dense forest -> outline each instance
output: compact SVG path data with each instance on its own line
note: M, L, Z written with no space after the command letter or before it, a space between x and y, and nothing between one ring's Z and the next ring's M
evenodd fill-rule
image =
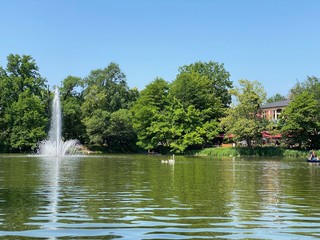
M197 62L178 68L178 75L171 83L161 78L154 79L141 92L136 88L129 89L125 74L116 63L111 63L103 69L94 69L87 77L68 76L61 83L60 90L63 115L63 139L77 139L84 145L102 147L109 151L133 152L138 151L176 152L182 153L188 150L199 149L213 145L222 132L235 134L234 141L246 140L249 145L253 142L259 143L262 129L282 133L284 144L302 148L319 146L320 114L318 110L320 98L320 80L315 77L309 77L302 83L298 83L291 89L288 97L292 100L283 113L280 122L266 122L259 114L260 105L264 103L285 98L278 94L268 99L262 85L258 81L239 80L239 87L235 88L230 80L230 73L224 68L224 64L212 61L208 62ZM0 67L0 149L6 152L34 152L39 142L47 137L51 114L52 88L41 74L35 60L30 56L9 54L6 67Z

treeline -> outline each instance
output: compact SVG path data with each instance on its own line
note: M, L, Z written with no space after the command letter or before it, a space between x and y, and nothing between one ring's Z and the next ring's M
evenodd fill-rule
M268 121L264 118L260 109L262 103L286 99L285 97L278 94L266 100L266 94L262 85L258 81L239 80L239 87L233 89L229 92L234 96L235 101L235 105L229 108L225 112L226 116L221 119L221 127L226 133L234 135L233 141L240 141L245 140L250 148L253 142L256 145L260 145L262 139L261 132L267 130L273 135L281 134L280 144L286 148L307 149L320 149L320 113L319 109L320 103L320 78L314 77L308 77L304 82L298 82L290 89L288 97L291 100L288 105L283 111L277 121Z
M170 83L158 77L148 85L140 93L137 88L130 89L127 84L126 77L117 63L110 63L106 68L93 70L84 78L69 76L63 80L60 87L61 101L63 112L63 138L68 139L78 139L82 144L102 146L114 151L135 151L139 148L152 151L164 151L183 152L187 149L203 147L207 144L211 144L216 135L220 132L219 120L224 114L231 101L229 90L232 86L228 73L221 64L212 61L207 63L199 62L181 67L175 80ZM10 54L7 58L7 67L0 67L0 87L1 91L0 100L0 146L3 151L18 152L35 151L38 142L46 138L49 127L51 110L52 88L48 86L46 79L42 77L35 61L31 56L24 56Z
M310 77L305 82L296 84L291 90L290 97L292 101L283 113L281 122L266 122L259 113L261 104L267 101L273 101L285 98L278 94L267 100L263 86L258 81L239 80L239 86L235 89L223 64L211 61L209 62L198 62L180 67L176 77L171 83L161 78L156 78L141 91L135 88L129 88L125 74L116 63L111 63L103 69L92 70L89 75L84 78L69 76L62 81L60 88L63 119L63 138L68 139L78 139L82 144L100 147L112 151L132 152L141 150L182 153L188 150L193 150L211 146L221 133L233 133L234 141L247 140L248 144L260 141L262 130L282 133L287 144L298 144L299 147L316 146L318 139L320 116L318 109L320 96L320 84L318 78ZM39 142L47 137L51 114L52 89L41 75L34 59L30 56L11 55L7 56L7 67L0 67L0 146L2 151L19 152L35 151ZM231 105L232 95L235 102Z

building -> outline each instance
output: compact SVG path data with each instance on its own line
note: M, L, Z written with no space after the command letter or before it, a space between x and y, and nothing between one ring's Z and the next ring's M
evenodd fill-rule
M274 121L277 122L283 110L287 107L290 102L289 98L284 100L278 101L277 102L267 103L261 106L260 108L262 117L270 121Z

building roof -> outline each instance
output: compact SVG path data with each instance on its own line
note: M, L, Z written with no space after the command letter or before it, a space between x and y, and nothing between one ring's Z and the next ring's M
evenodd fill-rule
M270 103L267 103L261 106L260 108L262 109L277 108L289 106L287 105L289 104L291 100L287 99L283 100Z

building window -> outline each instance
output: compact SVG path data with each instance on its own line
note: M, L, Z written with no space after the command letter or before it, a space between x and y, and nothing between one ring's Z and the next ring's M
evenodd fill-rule
M275 118L276 120L279 119L282 112L282 109L277 109L275 112Z

